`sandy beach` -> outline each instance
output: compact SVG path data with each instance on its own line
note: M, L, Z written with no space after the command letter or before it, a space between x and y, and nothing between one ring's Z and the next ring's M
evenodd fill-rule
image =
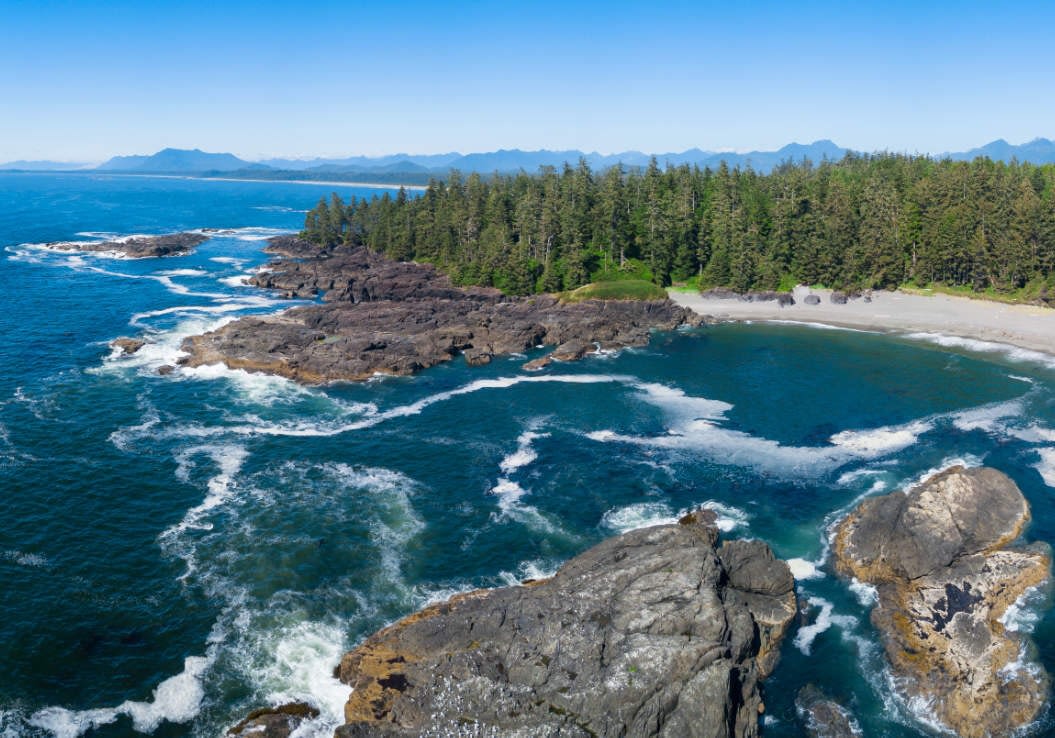
M1035 306L1017 305L936 294L932 296L882 291L874 292L870 303L858 298L841 305L830 302L831 291L797 287L794 293L795 304L781 308L776 301L758 302L706 297L696 292L669 291L671 299L685 307L720 320L738 320L809 323L903 334L929 334L925 338L945 345L980 350L988 348L975 342L987 342L1008 345L1055 356L1055 310ZM821 300L817 305L806 304L805 299L810 294L816 294Z

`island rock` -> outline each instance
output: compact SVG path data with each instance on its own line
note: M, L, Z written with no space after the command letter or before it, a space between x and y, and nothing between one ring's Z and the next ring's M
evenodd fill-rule
M1012 480L994 469L952 467L911 490L865 500L836 529L833 549L837 568L844 574L877 586L878 600L871 619L882 635L885 649L904 697L925 706L929 716L965 738L1010 735L1034 721L1043 709L1048 691L1048 677L1039 666L1023 666L1030 645L1024 636L1007 628L1001 619L1024 593L1049 578L1051 553L1045 544L1013 545L1030 518L1028 503Z
M209 239L208 235L195 232L183 232L156 236L137 236L100 242L59 242L48 244L48 247L62 250L115 253L128 258L154 258L172 256L183 256L193 251L195 247Z
M714 513L704 510L684 517L680 523L636 530L606 541L566 563L553 578L519 586L461 594L408 617L370 637L344 657L336 673L353 689L345 709L346 724L336 730L338 738L365 736L501 735L622 736L757 736L763 707L759 683L776 664L779 643L795 614L794 582L789 568L761 541L729 541L719 545Z

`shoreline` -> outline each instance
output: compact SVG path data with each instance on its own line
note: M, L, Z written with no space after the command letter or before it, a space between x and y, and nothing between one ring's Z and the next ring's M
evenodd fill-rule
M834 327L902 334L924 333L1001 344L1055 356L1055 309L940 294L929 296L900 292L876 291L869 303L859 298L840 305L830 301L831 290L797 287L794 292L795 304L780 308L776 301L751 302L725 298L706 297L699 293L668 290L669 298L683 307L719 320L810 323ZM804 304L804 296L816 294L822 301L815 305Z
M352 181L323 180L262 179L227 177L207 177L192 175L168 174L143 174L88 170L57 170L42 172L14 170L0 170L0 174L42 174L81 175L115 177L127 177L207 181L292 184L340 187L344 186L377 189L397 190L401 187L409 191L425 191L428 185L376 183Z

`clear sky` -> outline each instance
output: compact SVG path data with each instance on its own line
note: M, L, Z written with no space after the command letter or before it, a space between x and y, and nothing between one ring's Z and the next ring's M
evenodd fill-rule
M488 151L496 148L673 151L690 148L750 150L827 138L854 149L938 153L966 149L1002 136L1015 144L1038 136L1055 137L1055 2L720 2L417 2L273 2L262 0L59 2L52 0L0 0L0 162L15 159L102 160L112 155L150 153L167 146L232 152L244 157Z

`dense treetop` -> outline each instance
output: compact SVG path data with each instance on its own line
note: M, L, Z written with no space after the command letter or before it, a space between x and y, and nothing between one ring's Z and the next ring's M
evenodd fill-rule
M421 196L389 195L344 203L337 197L322 202L307 215L304 236L325 246L364 245L395 259L433 262L464 284L493 285L511 293L569 290L593 281L643 277L663 286L678 282L743 290L786 288L798 282L842 288L888 288L906 284L948 286L1033 297L1055 293L1055 166L994 162L988 159L960 162L889 154L849 155L837 162L784 164L767 175L723 165L715 170L683 166L660 169L654 159L647 168L627 172L618 166L596 173L584 163L507 176L452 175L445 181L432 181Z

